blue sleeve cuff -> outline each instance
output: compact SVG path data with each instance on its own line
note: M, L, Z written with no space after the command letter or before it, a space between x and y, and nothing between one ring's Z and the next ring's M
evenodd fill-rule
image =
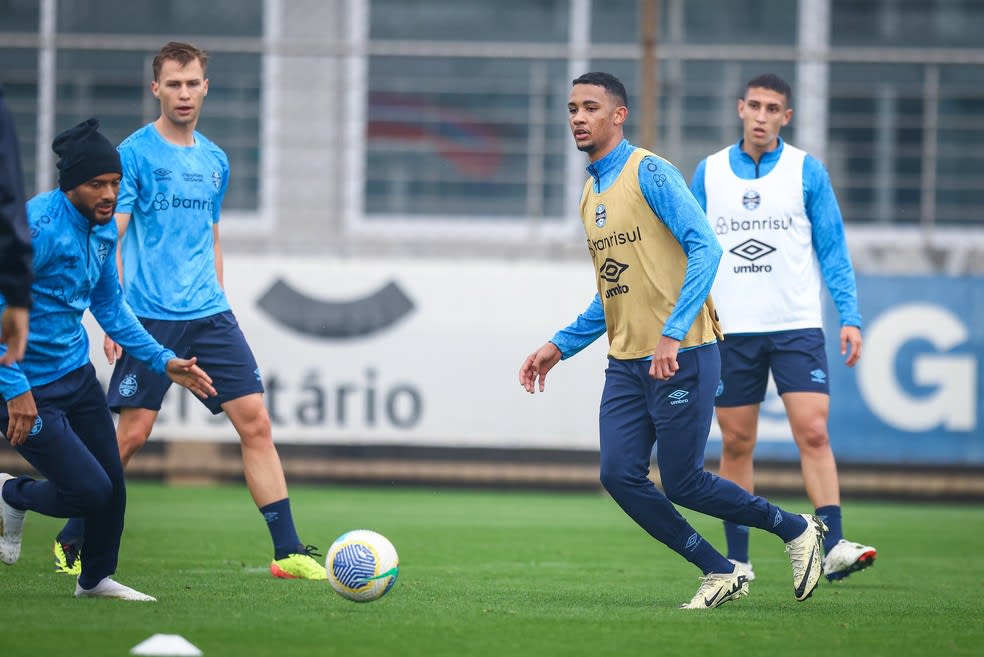
M559 349L563 360L575 355L585 348L606 332L607 328L605 321L604 312L599 296L596 294L586 310L579 315L571 324L555 333L549 341Z
M8 401L32 389L26 377L17 365L6 366L0 365L0 395L4 400Z
M149 368L159 374L166 375L167 371L167 363L172 359L177 357L175 353L171 349L164 348L153 361L148 364Z

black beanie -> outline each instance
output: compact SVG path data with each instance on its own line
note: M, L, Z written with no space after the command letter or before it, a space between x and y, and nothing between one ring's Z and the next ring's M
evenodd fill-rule
M52 150L61 157L56 165L59 170L59 186L62 191L68 191L93 178L109 173L122 174L121 160L116 149L108 139L98 132L99 120L91 118L59 134L52 143Z

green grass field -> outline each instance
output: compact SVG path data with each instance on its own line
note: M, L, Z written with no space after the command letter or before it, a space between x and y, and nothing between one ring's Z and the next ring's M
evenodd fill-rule
M20 563L0 569L0 653L5 657L52 655L119 657L154 633L181 634L207 656L446 655L546 656L603 655L858 655L863 657L918 655L979 655L984 644L984 507L852 502L845 504L847 534L879 547L877 565L838 584L822 583L812 598L800 604L793 600L788 560L778 539L753 531L752 549L756 575L749 597L708 612L677 610L696 591L698 571L644 534L604 495L294 486L292 492L293 511L303 539L324 549L344 530L367 527L388 535L401 554L401 570L397 586L381 601L360 605L337 596L326 583L275 580L268 573L270 545L265 528L244 487L175 488L136 482L129 487L129 512L117 579L159 598L158 604L73 599L74 578L52 572L50 546L60 521L29 514ZM685 511L697 528L718 545L724 544L719 521ZM790 509L806 509L804 500L783 500Z

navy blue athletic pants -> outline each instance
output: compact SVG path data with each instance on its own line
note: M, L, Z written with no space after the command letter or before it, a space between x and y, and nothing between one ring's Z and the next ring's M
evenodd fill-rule
M8 482L4 487L4 499L15 508L28 510L55 517L85 517L83 569L79 584L88 589L116 571L124 520L126 493L115 428L105 395L96 377L91 362L53 382L32 389L39 417L27 441L15 448L46 480L37 480L24 475ZM8 421L6 404L0 406L0 426L6 429Z
M714 398L720 378L720 360L718 346L714 343L678 353L679 371L666 382L649 377L651 361L609 359L600 412L600 475L603 486L627 514L652 536L687 558L688 547L693 549L697 534L673 503L716 517L774 532L779 519L777 507L734 484L704 470L704 452L712 418ZM648 477L654 444L664 495Z

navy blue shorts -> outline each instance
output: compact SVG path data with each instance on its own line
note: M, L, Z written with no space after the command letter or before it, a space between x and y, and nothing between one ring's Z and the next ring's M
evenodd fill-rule
M256 360L232 312L224 312L194 320L160 320L139 318L146 330L161 344L171 349L181 358L197 357L197 363L212 379L217 396L199 400L214 414L221 413L221 404L250 394L264 391ZM155 373L125 352L117 362L111 378L107 395L110 408L116 413L122 408L141 408L159 411L165 394L172 383L166 376Z
M829 385L824 333L819 327L762 334L729 334L720 342L721 364L721 382L715 402L716 407L731 407L758 404L764 401L770 369L780 395L789 392L816 392L829 395Z

